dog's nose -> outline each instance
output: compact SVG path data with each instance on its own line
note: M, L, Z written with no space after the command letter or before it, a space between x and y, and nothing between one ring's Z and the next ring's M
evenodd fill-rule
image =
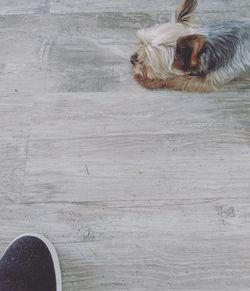
M133 66L134 65L135 66L138 61L138 55L136 52L135 54L131 56L130 60Z

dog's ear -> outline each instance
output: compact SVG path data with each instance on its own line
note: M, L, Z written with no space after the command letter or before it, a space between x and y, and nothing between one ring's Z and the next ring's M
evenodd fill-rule
M182 0L182 2L175 12L175 22L180 23L187 24L189 23L198 4L198 0Z
M207 41L205 37L201 35L187 35L189 36L182 37L178 39L177 44L176 50L175 63L174 63L176 68L186 71L191 71L199 73L201 70L201 61L200 57L205 48Z
M190 69L196 70L194 69L197 69L195 68L200 69L201 60L200 59L201 54L205 47L206 43L206 38L202 35L195 34L193 35L188 36L186 40L188 44L192 51L190 63Z

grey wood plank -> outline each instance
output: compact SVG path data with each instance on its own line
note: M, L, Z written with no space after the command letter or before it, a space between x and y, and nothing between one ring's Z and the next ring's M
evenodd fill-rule
M200 96L191 94L169 93L165 91L139 94L90 93L80 94L54 94L41 97L35 102L25 183L25 192L21 200L22 202L91 201L108 200L153 199L169 199L174 197L182 199L186 197L201 198L236 197L248 197L250 189L249 176L250 166L249 129L249 101L248 92L236 97L234 93L229 94L224 92Z
M104 5L102 0L93 1L89 0L81 0L77 1L71 0L52 0L50 12L55 13L63 13L96 12L112 12L117 11L134 12L136 11L141 12L164 11L173 11L180 2L179 0L163 0L149 1L131 0L127 1L111 0L106 0ZM219 1L213 0L211 1L199 1L199 9L203 11L207 11L211 12L216 11L223 11L227 10L227 12L238 10L242 10L249 8L249 1L245 0L241 0L236 2L230 2L229 4L227 0Z
M0 5L0 15L12 15L12 14L16 15L25 14L44 13L48 13L50 8L49 1L47 0L41 0L37 1L29 0L11 0L13 1L7 0L1 0Z
M216 138L218 131L226 135L217 136L220 141L227 140L227 136L234 140L234 134L238 139L238 134L243 136L238 141L239 144L246 144L249 140L248 132L250 123L249 114L250 107L249 92L243 90L237 93L233 92L219 92L207 94L189 94L178 92L173 92L165 90L153 91L142 90L141 92L134 92L128 88L128 92L87 93L55 94L38 95L34 101L31 140L54 140L99 137L101 138L108 137L139 135L179 135L182 139L189 138L188 134L196 134L212 141Z
M0 62L1 81L3 85L0 91L5 92L12 92L16 89L22 92L30 93L35 92L55 92L84 91L112 91L123 88L132 83L135 90L139 87L132 81L131 70L129 59L130 55L134 49L134 39L129 37L134 35L134 30L116 26L116 23L111 24L114 18L112 16L104 20L103 15L88 14L83 17L79 16L27 15L23 16L13 15L0 18L1 36L0 43L1 47Z
M119 12L142 12L169 11L173 12L175 8L179 3L181 1L175 0L164 1L166 0L147 1L131 0L126 1L112 0L105 0L105 6L102 0L95 1L87 0L72 1L74 0L41 0L37 1L27 0L16 0L10 1L6 0L2 0L0 4L0 15L36 14L59 13L57 14L68 13L88 13ZM242 13L249 8L249 2L245 0L236 1L229 4L227 0L219 1L214 0L210 1L199 1L199 10L203 12L212 12L225 11L225 6L227 9L227 13L242 11Z
M17 91L12 93L0 94L0 144L5 143L9 141L14 141L19 138L28 138L30 133L31 119L33 103L33 96L26 95L20 94Z
M0 143L0 200L2 201L9 202L18 201L21 197L23 189L25 168L26 164L27 143L27 139L16 138L15 140Z
M8 241L22 231L38 231L47 235L55 244L61 257L64 280L64 290L163 290L226 290L247 290L249 283L249 267L250 261L249 248L249 216L250 208L249 199L237 199L199 200L179 200L159 201L155 200L147 201L117 201L77 204L63 204L3 205L0 208L2 215L2 227L0 238L2 251Z
M29 96L18 94L17 92L12 94L0 95L0 193L1 201L14 201L20 197L21 197L22 193L26 163L28 144L31 122L31 115L33 102L33 98Z

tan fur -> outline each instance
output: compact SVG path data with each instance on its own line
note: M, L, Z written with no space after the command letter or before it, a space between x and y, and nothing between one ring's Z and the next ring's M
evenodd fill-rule
M175 90L191 92L208 92L215 91L217 87L213 86L210 82L209 83L206 77L201 77L185 75L186 76L177 76L171 79L166 80L166 88L172 89Z
M206 39L204 36L200 35L188 35L190 36L180 37L177 42L177 47L175 57L173 64L173 68L187 72L194 72L194 71L198 73L201 72L202 67L199 55L201 51L204 47L206 43ZM191 54L187 57L184 53L185 49L189 49Z
M147 69L145 68L141 69L140 73L135 74L134 77L137 82L142 86L148 89L155 89L166 88L179 91L196 92L208 92L215 91L216 87L205 77L185 75L181 76L175 76L171 78L165 79L167 80L156 79L154 80L147 77Z

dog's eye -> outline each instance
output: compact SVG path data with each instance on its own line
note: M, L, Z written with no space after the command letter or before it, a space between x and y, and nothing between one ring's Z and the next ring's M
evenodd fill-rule
M202 50L198 53L198 57L200 57L204 54L206 53L206 49L205 48L201 49Z
M192 50L191 49L187 47L183 47L181 50L181 55L185 58L189 58L191 56L192 52Z

